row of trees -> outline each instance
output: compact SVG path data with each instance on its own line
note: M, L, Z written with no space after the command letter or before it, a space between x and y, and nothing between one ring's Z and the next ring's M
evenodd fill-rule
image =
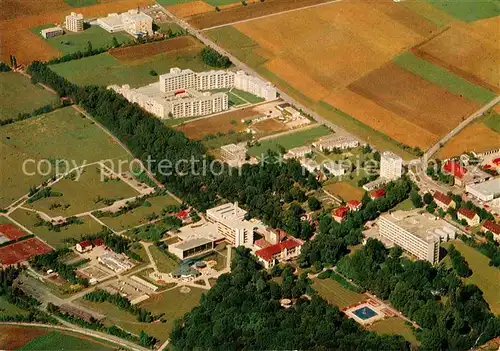
M434 267L427 261L412 261L401 257L402 250L398 247L387 250L381 242L370 238L364 247L351 256L345 256L339 261L337 268L341 273L352 279L362 287L371 291L382 299L388 299L394 307L419 324L421 328L416 333L421 342L421 348L425 350L465 350L471 348L477 341L479 345L496 336L500 335L500 317L496 317L491 313L480 289L474 285L464 285L454 271L443 266Z
M382 336L363 330L353 319L348 319L335 307L331 306L314 294L311 300L301 297L310 288L308 280L304 274L297 278L293 273L293 268L287 266L281 273L283 282L281 286L272 280L265 271L261 271L248 250L237 248L232 265L232 273L218 277L217 284L202 297L199 307L184 315L182 319L176 322L171 335L171 342L176 349L222 350L251 349L259 350L278 349L361 350L407 350L408 346L401 336ZM294 307L287 309L281 308L280 301L282 297L293 298Z
M64 279L74 284L78 284L87 287L89 283L88 279L80 277L76 274L74 266L65 264L66 263L61 262L61 258L65 255L70 252L71 249L65 248L57 250L41 255L35 256L30 259L30 265L36 269L42 271L51 269L56 272Z
M455 245L450 245L449 249L448 250L448 254L450 258L452 266L454 270L457 275L464 278L468 277L472 275L472 271L469 266L467 262L460 252L453 246Z
M201 56L204 63L210 66L220 68L226 68L230 67L232 63L228 57L220 54L214 49L210 47L204 47L201 51Z

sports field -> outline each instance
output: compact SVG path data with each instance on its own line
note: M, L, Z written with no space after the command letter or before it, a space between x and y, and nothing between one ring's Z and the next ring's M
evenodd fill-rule
M0 181L0 208L5 207L27 193L31 185L37 185L50 176L50 172L45 176L38 172L36 166L40 161L40 169L43 174L47 172L56 159L67 160L71 164L82 165L84 160L89 163L105 159L126 158L126 152L98 127L89 120L83 117L71 107L66 107L49 113L1 127L0 132L0 161L2 165ZM25 171L23 171L24 160L34 160L26 163Z
M56 248L64 247L70 245L63 239L71 239L80 240L82 236L97 233L102 230L102 226L89 216L78 217L84 223L78 224L73 224L60 228L60 231L50 231L46 226L36 226L38 221L36 212L20 209L16 209L10 216L15 220L23 225L34 233L39 237L50 245Z
M489 265L490 259L471 247L459 240L454 240L442 245L447 248L451 243L462 254L473 272L472 276L463 280L467 283L475 284L483 291L485 299L488 303L492 312L498 315L500 314L500 270Z
M29 78L25 77L20 74L12 72L4 72L0 74L0 120L4 120L10 118L16 118L19 113L30 113L39 107L53 103L57 101L56 97L40 86L31 84ZM29 99L25 98L29 95Z
M93 84L102 85L118 84L119 85L128 84L132 87L136 87L156 82L159 80L158 76L151 75L149 71L153 70L159 75L167 72L173 67L179 67L183 69L189 68L195 71L202 71L211 69L204 64L199 54L203 46L198 41L190 40L189 46L171 51L150 56L143 57L138 59L130 60L131 57L136 56L140 57L140 52L143 48L152 51L150 46L140 46L124 51L116 51L50 66L51 69L76 84L83 85ZM184 38L177 38L172 40L182 39Z
M414 346L420 345L410 326L406 325L404 320L400 318L396 317L388 318L376 322L366 327L369 331L373 331L379 334L394 334L403 336L404 338Z
M13 243L6 246L0 247L0 263L6 265L10 265L18 263L27 260L32 257L50 252L53 250L39 239L34 237L28 239Z
M116 217L101 217L100 220L115 231L122 231L148 222L147 217L152 214L160 215L163 208L168 205L173 204L178 205L179 203L171 197L167 195L157 196L146 199L150 206L146 205L141 206Z
M320 126L316 126L303 130L299 130L295 132L274 138L269 139L260 142L260 145L254 145L248 149L248 154L255 157L259 157L266 153L268 149L279 153L281 146L286 150L308 144L323 136L330 134L332 132L326 127L322 125Z
M357 293L350 290L346 289L336 281L330 278L322 279L315 278L312 282L313 289L317 291L319 295L329 303L334 305L341 309L353 304L360 302L366 299L366 295Z
M41 40L45 40L48 44L60 52L62 55L69 54L79 51L84 52L88 50L88 42L90 42L93 49L112 47L113 38L117 39L118 43L123 43L132 42L134 39L123 32L111 33L108 32L96 25L86 29L82 32L74 33L75 32L66 31L64 35L47 39L43 39L40 33L42 29L53 27L53 23L48 25L38 26L30 29L34 34L39 36Z
M140 193L125 182L118 178L108 178L101 174L101 165L94 164L76 171L81 172L78 177L74 171L75 177L67 176L51 186L52 191L62 193L62 196L56 197L49 197L25 204L25 207L31 208L45 213L52 217L61 216L66 217L108 206L104 201L114 201L134 197Z
M349 183L340 181L340 182L331 183L323 186L324 190L333 195L336 195L342 198L346 202L350 200L356 200L360 201L363 196L365 191L362 189L354 186Z

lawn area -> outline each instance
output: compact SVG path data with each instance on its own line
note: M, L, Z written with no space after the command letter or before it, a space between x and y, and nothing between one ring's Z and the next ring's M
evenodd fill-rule
M46 28L53 27L53 24L49 24L32 28L31 31L47 42L50 45L59 51L64 55L73 53L79 51L87 51L89 40L93 49L104 48L111 47L113 38L114 36L120 44L132 41L134 39L123 32L114 33L110 33L106 31L99 26L96 25L86 29L82 32L75 33L67 30L64 35L46 39L42 38L40 32L41 30Z
M73 7L81 7L95 5L99 3L98 0L64 0L64 2Z
M180 26L174 22L167 22L169 23L164 23L158 24L158 26L162 32L167 33L169 29L174 33L184 31L184 29ZM181 1L177 1L178 4Z
M11 215L12 218L22 224L51 246L58 248L69 246L63 239L71 238L78 240L85 235L97 233L102 230L102 226L89 216L79 217L84 222L81 224L72 224L61 228L59 232L51 231L46 226L34 226L38 221L36 212L20 209L16 209Z
M471 247L459 240L454 240L443 244L444 247L449 247L450 244L454 244L456 249L462 254L468 263L473 273L469 278L464 279L465 282L477 285L484 292L484 298L488 303L492 312L498 315L500 314L500 269L488 265L490 260L490 259Z
M448 90L456 95L462 96L472 101L478 102L483 105L495 98L496 94L482 87L476 85L462 78L457 76L443 68L442 68L416 56L410 52L406 52L393 59L396 64L404 69L413 73L432 83Z
M354 200L361 200L365 192L365 190L361 188L353 186L353 185L343 181L339 181L341 182L336 182L323 185L323 189L332 195L336 195L340 197L345 201Z
M230 92L227 93L228 97L228 105L231 106L237 106L242 105L247 103L247 102L238 96Z
M176 200L166 194L161 196L156 196L148 198L147 201L152 206L141 206L116 217L102 217L99 219L114 230L119 231L125 230L148 222L147 216L153 213L160 215L163 208L167 205L174 204L179 204Z
M174 259L170 257L164 253L157 247L155 245L151 245L150 247L149 245L149 250L156 264L159 271L163 273L170 273L176 269L179 265L179 263Z
M205 0L205 2L206 2L213 6L219 6L226 5L234 3L237 3L241 1L237 0Z
M279 151L279 147L281 146L287 150L296 147L306 145L323 136L330 134L332 132L326 127L322 125L300 131L275 138L265 140L260 143L260 146L253 146L248 149L248 154L255 157L260 156L266 153L268 149L275 151Z
M312 282L313 289L317 291L319 295L329 303L334 305L341 309L342 309L350 305L364 300L367 298L365 295L354 292L345 288L340 284L336 281L330 278L322 279L315 278Z
M90 120L85 118L71 107L66 107L49 113L1 127L0 132L0 162L2 166L0 180L0 208L5 207L27 193L31 185L37 185L51 176L50 169L56 160L67 160L72 167L103 160L120 158L129 159L124 149ZM27 163L24 172L23 167L24 160L33 160L33 162ZM37 171L36 166L39 162L41 172Z
M420 344L416 338L410 326L406 325L404 320L398 317L391 317L393 318L388 318L378 321L373 324L368 326L367 330L375 332L379 334L394 334L403 336L406 340L412 344L412 345L417 346Z
M52 217L58 216L62 216L66 217L108 206L104 203L104 199L109 200L118 200L139 195L137 191L128 184L119 178L105 180L104 174L101 180L101 165L94 164L79 170L81 175L73 180L71 176L66 176L52 186L52 190L63 194L63 196L45 198L23 205L26 207L41 211Z
M262 102L266 99L264 99L248 92L243 91L232 87L231 92L234 95L236 95L241 98L252 104Z
M182 69L191 69L194 71L204 71L212 68L204 64L199 54L202 46L200 45L186 49L178 50L172 52L159 54L142 59L133 61L120 61L112 56L110 53L106 53L81 59L50 66L52 70L74 83L80 85L87 85L91 84L104 85L117 84L119 85L128 84L133 88L157 82L159 77L150 75L149 71L153 70L160 74L166 73L173 67L178 67Z
M0 318L3 318L9 316L24 315L28 315L29 312L20 308L13 304L7 301L4 297L0 297Z
M455 0L451 1L437 0L425 0L437 8L457 18L466 22L470 22L486 18L494 17L500 15L500 7L497 0L484 0L480 2L465 0Z
M16 118L19 113L30 113L39 107L57 102L57 98L39 85L33 85L28 78L13 72L2 72L0 75L0 120L4 120L10 118Z
M407 211L412 210L416 207L414 207L412 202L411 199L407 199L402 202L401 202L393 208L393 211L401 210L403 211Z
M20 350L24 351L31 350L54 350L52 351L61 350L90 350L101 351L114 350L116 346L112 346L108 344L86 336L82 338L77 337L64 332L56 331L52 331L48 333L32 340L23 346Z
M87 301L82 299L77 300L77 303L93 309L106 315L105 324L112 325L116 325L128 331L139 334L142 329L149 334L155 336L163 342L168 338L173 325L174 320L179 318L199 304L200 298L204 290L190 287L191 291L186 294L181 293L178 288L166 291L160 294L156 294L152 296L147 300L139 304L139 306L155 313L165 313L163 318L166 319L166 323L145 323L137 322L136 316L122 310L108 302L100 303Z

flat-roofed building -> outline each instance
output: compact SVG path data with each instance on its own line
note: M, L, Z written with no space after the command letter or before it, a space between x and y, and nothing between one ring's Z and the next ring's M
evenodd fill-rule
M115 272L118 273L128 270L134 267L136 265L124 254L120 254L113 252L107 252L102 255L98 257L98 261Z
M349 135L338 135L334 134L330 135L320 138L319 140L312 143L313 146L321 151L331 151L334 149L344 149L353 148L359 146L359 141L351 136Z
M270 83L262 80L260 78L246 74L244 71L239 71L235 73L234 82L234 87L241 90L245 91L262 98L266 100L273 100L278 97L276 88Z
M403 161L401 157L389 151L384 151L381 156L380 173L380 177L383 177L389 180L394 180L402 177L402 171Z
M98 26L111 33L125 31L136 38L153 34L152 25L152 18L136 9L133 9L120 14L116 13L111 13L106 17L97 19Z
M253 245L254 239L253 230L254 226L252 223L245 220L246 211L238 207L238 203L228 203L207 210L206 213L208 221L218 224L218 233L225 237L230 244L234 246L243 246L251 248Z
M47 39L50 38L58 36L65 34L64 33L63 29L59 26L55 26L57 27L53 27L44 29L43 28L40 32L43 38Z
M445 221L429 214L420 214L418 209L411 211L397 211L381 215L379 219L379 235L384 238L389 240L421 260L426 260L434 264L439 263L439 248L440 242L454 239L456 234L456 229Z
M309 146L301 146L299 147L293 148L288 150L288 151L284 156L284 158L288 159L291 158L298 158L303 157L312 152L312 148Z
M221 156L224 161L231 162L244 162L246 157L246 154L247 150L245 146L240 144L229 144L221 147Z
M182 260L212 251L216 246L219 243L226 238L218 232L218 224L214 223L204 223L200 225L196 224L189 227L182 228L179 237L183 240L168 246L168 251L175 255Z
M78 14L74 12L71 12L71 14L65 17L65 26L67 30L74 32L80 32L84 30L84 21L83 16L82 14Z
M303 158L300 160L300 164L301 164L303 168L307 169L309 172L314 173L319 170L320 170L321 167L319 163L314 160L307 158Z
M475 184L470 184L466 185L466 191L477 198L482 201L490 201L500 196L500 178L496 178L481 183Z

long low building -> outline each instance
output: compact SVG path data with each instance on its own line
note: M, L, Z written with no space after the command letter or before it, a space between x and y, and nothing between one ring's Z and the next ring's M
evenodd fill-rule
M476 184L472 184L466 185L466 191L477 198L482 201L490 201L500 196L500 178L496 178L480 183Z
M439 247L441 241L447 241L455 238L456 232L455 228L445 221L429 214L420 214L420 210L415 210L411 211L397 211L381 215L379 219L379 235L389 240L421 260L426 260L434 264L439 263Z
M167 250L182 260L208 252L212 251L216 246L219 243L225 239L224 235L219 234L217 224L211 223L204 223L201 225L196 224L189 227L183 227L179 236L182 240L182 241L169 245Z
M116 13L111 13L106 17L97 19L98 26L111 33L124 31L137 38L140 37L153 34L152 25L153 21L151 17L136 9L133 9L120 14Z
M348 135L338 135L334 134L330 135L320 138L319 140L312 143L313 146L321 151L331 151L334 149L343 149L354 148L359 146L359 141L353 137Z

